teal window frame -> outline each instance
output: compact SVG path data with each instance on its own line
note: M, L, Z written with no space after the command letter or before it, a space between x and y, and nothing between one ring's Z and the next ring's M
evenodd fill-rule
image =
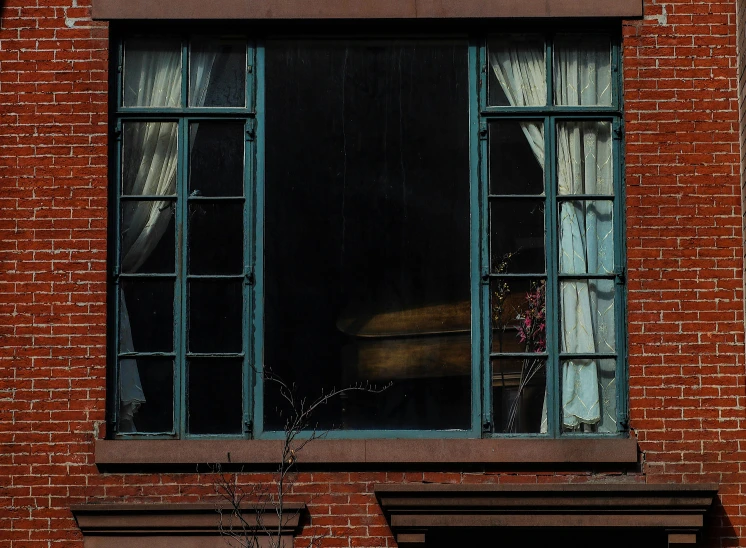
M627 436L628 408L625 263L623 123L621 62L618 31L610 33L612 52L612 105L607 107L582 107L553 106L553 36L575 32L570 30L545 34L547 106L537 107L487 106L488 42L492 34L463 36L468 45L469 87L471 241L470 246L472 342L471 427L464 430L331 430L324 436L331 439L528 437L539 438L602 438ZM181 106L174 108L122 107L124 42L130 35L116 41L115 103L112 107L112 206L110 240L110 327L109 436L126 439L281 439L284 433L263 430L264 388L262 378L263 351L264 231L264 101L264 44L242 33L229 36L246 38L246 107L191 107L187 106L189 43L191 33L175 36L181 39ZM243 351L229 356L242 359L243 404L241 434L189 434L186 430L186 360L193 356L186 349L186 280L193 278L223 278L227 276L186 275L187 240L185 232L188 203L201 198L187 195L189 123L210 120L241 121L245 124L244 215L244 256L243 273L230 277L243 280ZM494 432L492 400L490 281L498 276L536 277L532 275L499 275L490 272L489 223L488 122L500 120L536 120L545 123L545 208L547 303L547 434L510 434ZM602 278L615 280L616 354L593 355L616 358L617 432L608 434L561 432L559 403L560 387L560 359L593 356L561 354L559 340L557 206L556 175L555 127L559 121L610 121L613 129L614 194L603 198L613 200L614 261L617 271L608 275L573 275L572 278ZM177 266L175 274L122 273L120 267L120 217L122 197L122 127L125 122L169 121L178 123L177 193L174 198ZM123 357L158 357L174 359L174 430L169 433L118 433L118 360ZM174 279L174 352L146 352L120 353L118 338L120 282L131 278L150 279ZM196 357L228 356L208 353Z

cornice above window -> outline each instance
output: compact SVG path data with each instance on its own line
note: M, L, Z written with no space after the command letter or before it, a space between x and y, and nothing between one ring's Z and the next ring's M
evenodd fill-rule
M240 508L245 527L231 521L237 521L230 506L211 504L159 504L139 503L135 504L88 504L72 506L71 510L84 537L84 548L125 548L187 546L191 548L212 548L221 542L227 545L228 535L240 529L243 533L259 540L259 546L264 545L264 531L271 530L275 535L278 530L279 520L274 506L242 504ZM283 544L292 546L292 537L300 531L300 514L306 509L303 503L284 503L281 533Z
M468 485L414 484L376 485L374 491L399 545L423 545L431 532L458 527L465 528L504 527L561 529L600 528L614 536L614 531L655 530L668 536L669 546L685 545L694 548L699 534L704 525L704 516L717 494L717 484L664 484L604 483L600 484L512 485Z
M643 13L642 0L461 0L457 2L441 0L352 0L344 2L332 0L217 0L210 2L199 0L183 0L176 2L152 2L145 0L93 0L93 18L106 20L129 19L162 19L185 20L216 19L274 20L305 19L452 19L484 18L601 17L641 17Z

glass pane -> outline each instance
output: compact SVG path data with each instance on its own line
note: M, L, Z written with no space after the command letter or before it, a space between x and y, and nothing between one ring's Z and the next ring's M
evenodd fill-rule
M545 402L546 386L546 360L541 356L523 358L500 358L492 360L493 419L496 433L533 433L546 432L547 423Z
M561 328L562 352L571 353L615 353L615 313L614 309L615 289L615 280L602 279L604 280L584 280L564 281L560 283L561 311Z
M121 279L120 284L120 299L119 352L173 352L174 324L174 280Z
M546 281L540 278L530 279L502 278L492 280L490 290L491 303L492 353L519 352L546 352Z
M190 148L189 185L190 196L243 196L244 180L244 158L245 126L243 122L202 122L190 124Z
M155 196L166 196L175 195L176 191L177 160L178 154L178 125L173 122L124 122L123 127L122 158L122 194L134 196L150 195Z
M563 202L559 203L559 248L560 272L568 274L613 274L614 267L613 203L609 201L589 201Z
M489 42L488 95L488 106L545 106L547 95L545 49L543 38L539 36L508 35Z
M563 361L561 365L562 399L562 429L566 432L617 433L616 392L616 359L578 359L570 361Z
M188 226L188 253L190 274L241 274L243 270L243 202L212 202L200 201L189 203Z
M557 127L557 163L559 195L601 194L614 195L612 149L612 128L610 122L558 122Z
M188 365L188 381L187 394L188 404L187 431L192 434L240 434L242 430L243 407L242 400L244 383L242 377L242 363L240 359L190 359Z
M122 202L121 211L121 225L120 258L121 271L125 273L175 273L175 238L174 201L132 201L128 200Z
M174 386L173 363L170 359L140 358L123 358L119 360L119 391L120 405L118 431L122 433L169 433L173 431Z
M540 195L544 193L544 140L543 123L539 122L508 120L489 123L489 169L490 193L503 195L528 194Z
M265 365L289 383L297 383L299 396L313 402L323 390L360 381L393 386L381 394L356 392L328 403L316 416L321 428L468 428L470 424L470 338L468 57L466 42L379 41L276 41L267 43L267 118L274 122L267 127L265 258ZM271 429L281 429L284 419L276 414L282 403L275 387L267 386L264 423Z
M242 325L243 311L242 281L208 280L190 280L188 284L188 310L189 322L188 327L189 351L202 353L215 352L226 353L242 351L243 329Z
M490 202L490 224L492 273L543 273L545 269L545 211L544 200L521 200L499 199Z
M246 41L214 38L215 39L194 39L191 44L190 61L190 73L189 106L198 107L245 107L246 69L247 65L246 54Z
M554 58L554 101L556 105L577 106L611 106L612 102L611 42L608 36L580 34L559 36L555 41Z
M125 107L179 107L181 103L181 45L179 39L129 39L124 44L123 103Z

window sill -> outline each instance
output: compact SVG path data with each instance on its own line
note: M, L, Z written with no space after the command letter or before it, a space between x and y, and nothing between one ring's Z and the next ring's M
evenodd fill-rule
M632 465L638 462L637 439L567 439L559 440L513 439L437 439L415 440L393 439L343 440L316 440L303 449L302 461L306 464L361 464L365 465L438 464L587 464L591 463ZM188 465L205 463L218 464L275 464L282 453L282 441L269 440L97 440L95 444L95 461L97 465Z

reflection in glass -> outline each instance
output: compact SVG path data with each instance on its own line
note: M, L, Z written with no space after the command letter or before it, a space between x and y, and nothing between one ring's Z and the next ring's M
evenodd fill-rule
M562 281L560 285L561 309L561 329L562 353L615 353L615 316L614 311L615 283L614 279L597 279L595 280L584 280Z
M190 352L205 353L211 352L228 353L242 352L243 329L242 327L243 307L242 281L210 280L193 280L188 281L188 339Z
M559 206L559 247L560 273L569 274L613 274L614 267L613 203L609 201L589 201L562 201Z
M245 126L244 122L203 122L190 124L189 196L243 196Z
M523 358L498 358L492 360L492 376L493 416L496 433L533 433L546 432L546 409L545 405L546 383L546 359L542 356L528 356Z
M189 359L188 365L187 406L187 431L191 434L240 434L242 430L242 397L243 393L242 364L241 359L212 358L214 359Z
M544 193L544 141L543 122L504 120L489 123L489 169L490 193L502 195L524 195L533 194L540 195Z
M246 42L242 40L235 40L215 38L201 38L192 40L190 52L190 73L189 106L198 107L245 107L246 69L247 65L246 56Z
M120 284L120 331L119 352L173 352L174 318L174 281L170 279L163 280L143 279L121 279Z
M123 94L123 107L179 107L181 103L181 45L179 39L128 39L124 46Z
M611 66L611 42L608 36L598 35L577 34L560 36L555 40L554 55L554 101L556 105L573 106L608 106L612 105Z
M616 359L576 359L561 362L562 400L562 427L564 432L609 433L617 433L616 415Z
M613 195L612 128L610 122L558 122L557 127L557 160L558 190L560 195L598 194Z
M492 339L492 353L519 352L546 352L546 280L541 278L499 278L492 280L490 288Z
M120 358L119 363L120 400L122 404L119 415L118 432L123 433L169 433L173 431L174 416L173 412L174 393L173 363L170 359L139 358ZM137 396L131 396L133 391L130 387L137 389ZM130 378L134 373L138 375L134 378Z
M190 274L218 275L225 274L241 274L243 270L243 202L217 202L199 201L189 203L188 214L188 257Z
M299 388L299 395L313 401L323 390L359 381L393 385L381 394L356 393L329 403L317 414L320 427L396 429L468 428L471 422L470 341L468 57L466 43L369 40L365 41L279 41L266 44L267 119L274 121L267 126L265 257L265 366ZM265 390L265 424L270 429L282 428L281 398L270 384Z
M545 106L547 97L545 49L542 36L522 35L508 35L492 40L488 43L490 68L488 72L488 106Z
M544 200L520 200L498 199L490 202L490 242L493 273L532 273L539 274L545 272L545 211Z

